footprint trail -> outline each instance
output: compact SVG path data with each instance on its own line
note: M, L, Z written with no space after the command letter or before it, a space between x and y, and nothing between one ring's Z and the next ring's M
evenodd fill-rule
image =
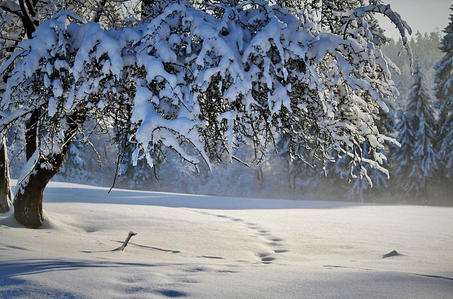
M277 260L277 255L282 254L289 252L284 246L284 239L276 236L269 230L256 223L250 222L240 218L236 217L231 217L226 215L220 214L216 214L200 211L193 210L193 211L201 214L216 217L228 221L230 221L236 225L240 225L247 228L253 236L259 239L265 248L269 249L264 251L257 250L253 253L259 260L260 263L265 264L271 264ZM248 262L256 263L256 261L250 261Z

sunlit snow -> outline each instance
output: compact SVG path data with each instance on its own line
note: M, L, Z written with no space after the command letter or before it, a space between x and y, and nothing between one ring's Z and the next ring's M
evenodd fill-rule
M230 198L119 190L108 193L108 189L64 183L51 183L45 194L46 221L41 229L33 230L20 227L13 219L12 215L0 215L0 298L170 298L175 297L198 298L451 298L453 291L453 207L435 207L361 204L323 201L318 202L282 200ZM130 231L137 232L124 251L118 250Z

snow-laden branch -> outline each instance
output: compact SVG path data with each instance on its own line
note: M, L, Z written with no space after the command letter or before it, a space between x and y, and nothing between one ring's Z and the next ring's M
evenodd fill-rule
M127 132L127 138L135 147L133 163L144 157L153 166L153 156L163 147L175 149L185 161L196 164L227 153L231 161L236 159L234 154L241 142L253 142L258 152L273 143L278 135L289 135L288 147L304 147L312 158L327 159L332 152L350 154L356 165L369 164L382 171L383 158L379 154L388 138L380 133L376 125L379 111L387 111L385 101L395 95L395 89L390 77L389 67L393 65L372 42L374 37L368 34L339 35L323 32L311 18L301 20L279 6L253 1L253 5L227 6L218 16L196 8L186 1L180 1L167 7L149 23L119 29L103 30L98 24L85 22L68 13L61 13L37 28L33 38L18 44L23 50L13 54L16 64L8 81L2 108L2 115L6 120L25 107L41 111L41 138L50 140L66 131L67 125L90 119L119 125L117 132ZM364 7L348 13L344 31L348 30L350 21L363 19L367 12L380 12L395 20L404 32L405 26L389 8L377 5ZM358 150L365 141L370 144L370 158L364 158ZM305 159L300 153L294 153L294 157ZM120 115L125 118L105 121ZM54 142L40 142L43 146Z
M407 36L406 32L410 35L412 34L412 30L410 26L404 21L398 13L392 10L390 4L386 5L382 4L374 4L366 6L357 8L351 11L347 12L341 14L343 19L344 25L342 26L343 36L346 37L346 33L350 25L353 20L363 19L367 13L380 13L389 18L391 22L395 25L401 36L403 46L406 50L410 61L411 69L413 65L413 56L412 52Z

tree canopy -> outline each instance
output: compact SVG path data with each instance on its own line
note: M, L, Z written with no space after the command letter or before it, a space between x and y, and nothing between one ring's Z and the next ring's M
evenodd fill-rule
M31 177L41 170L51 173L58 171L72 141L75 137L88 138L93 129L92 122L104 132L113 127L116 141L125 141L135 147L132 163L144 158L152 166L163 148L172 148L190 163L210 165L223 156L236 159L235 152L243 143L253 143L257 159L266 147L275 145L277 136L287 135L289 154L303 160L333 160L346 155L351 159L350 168L359 176L368 177L365 164L386 173L382 165L385 161L384 142L392 139L379 131L377 124L380 112L389 112L386 102L397 94L389 70L393 65L379 48L382 38L368 15L381 12L397 25L404 39L408 27L388 6L376 3L351 9L337 14L335 30L329 32L305 9L297 15L278 5L272 5L265 1L224 1L195 4L188 1L168 2L154 10L149 22L136 22L132 25L104 29L99 23L89 22L69 11L61 10L36 28L32 38L18 43L18 48L0 68L0 76L9 70L7 85L0 104L0 131L3 136L13 124L19 122L27 123L27 132L35 132L27 138L37 144L27 152L27 166L19 182L21 192L25 193ZM305 147L304 156L298 149Z

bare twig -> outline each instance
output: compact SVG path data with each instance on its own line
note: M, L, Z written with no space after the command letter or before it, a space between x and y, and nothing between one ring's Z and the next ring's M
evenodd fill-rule
M124 250L132 236L136 236L134 235L138 234L132 231L130 231L127 238L126 239L123 244L121 248L121 251L125 251Z

